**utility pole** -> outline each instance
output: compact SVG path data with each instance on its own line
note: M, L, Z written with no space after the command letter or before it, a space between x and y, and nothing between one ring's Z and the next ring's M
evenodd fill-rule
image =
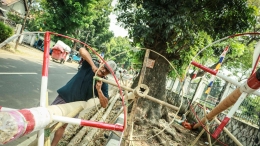
M24 19L22 27L19 33L20 35L22 33L25 27L26 21L28 16L29 16L31 4L32 4L32 1L30 0L30 1L27 11L26 15ZM22 36L19 36L17 40L16 39L15 50L17 50L18 42L19 44L20 38ZM27 5L26 2L25 0L25 5Z

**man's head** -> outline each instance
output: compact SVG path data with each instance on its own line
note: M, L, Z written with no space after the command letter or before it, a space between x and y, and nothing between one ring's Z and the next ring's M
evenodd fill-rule
M109 74L110 73L115 71L117 67L116 63L114 61L110 60L111 61L107 61L106 64L105 64L101 67L99 73L98 71L97 75L103 77Z

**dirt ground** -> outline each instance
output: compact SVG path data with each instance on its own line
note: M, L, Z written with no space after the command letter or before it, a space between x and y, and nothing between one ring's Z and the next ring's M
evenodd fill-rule
M200 131L190 131L184 128L176 122L173 122L170 124L163 119L161 119L154 123L147 121L143 123L139 123L135 122L133 129L133 140L130 142L131 146L190 146L191 144L199 134ZM78 126L69 125L66 129L63 137L59 144L60 146L75 145L82 145L82 144L90 146L104 146L109 140L109 135L111 134L111 130L106 130L94 128L89 127L85 128ZM108 110L111 105L112 109L109 113L107 117L104 118L106 123L114 124L115 120L119 115L122 111L122 101L120 98L116 100L115 104L110 103L108 108L105 109ZM82 118L89 120L100 121L106 113L107 111L101 109L96 109L96 108L91 111L86 112ZM207 139L203 135L194 146L207 146ZM118 135L119 138L123 136L114 130L114 134ZM125 140L123 137L120 145L124 146ZM130 111L128 114L128 119L130 116ZM171 117L170 122L174 117L170 116ZM169 114L174 116L174 113ZM96 117L95 120L91 118ZM217 144L213 145L216 146ZM99 112L96 111L99 110Z

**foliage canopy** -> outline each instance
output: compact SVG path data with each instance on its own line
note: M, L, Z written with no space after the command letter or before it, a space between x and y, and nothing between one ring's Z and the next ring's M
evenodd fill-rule
M159 52L173 62L175 66L179 66L178 70L181 74L191 59L201 47L211 43L211 40L215 40L239 32L243 32L253 26L255 22L255 18L253 14L255 11L252 7L248 7L246 0L239 0L235 1L229 0L224 2L217 0L214 1L210 0L199 0L195 1L187 0L178 1L164 0L119 0L116 11L118 11L118 21L122 23L123 26L129 30L130 37L133 38L134 45L139 45L142 47L148 48ZM210 51L212 53L206 52L199 57L212 55L214 52Z

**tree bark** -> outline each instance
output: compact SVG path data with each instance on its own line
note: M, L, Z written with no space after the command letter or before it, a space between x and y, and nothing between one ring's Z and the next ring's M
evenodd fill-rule
M19 33L20 35L22 33L25 27L26 21L28 17L30 12L31 2L30 0L30 6L29 4L28 9L24 19L22 27ZM22 36L19 36L16 41L15 48L15 50L17 50L18 42L19 44L20 38Z
M169 70L169 65L167 61L163 58L155 55L151 53L149 58L155 60L155 63L153 68L146 68L146 73L144 77L143 84L145 84L148 86L150 90L148 94L149 95L160 100L165 101L166 101L166 90L165 86L167 73ZM136 115L135 117L139 117L146 118L153 121L157 121L159 119L164 115L165 115L162 111L162 105L159 104L151 101L144 98L140 98L138 102L137 110ZM138 79L134 81L133 87L137 87L137 81L140 79ZM166 111L168 110L163 110Z

